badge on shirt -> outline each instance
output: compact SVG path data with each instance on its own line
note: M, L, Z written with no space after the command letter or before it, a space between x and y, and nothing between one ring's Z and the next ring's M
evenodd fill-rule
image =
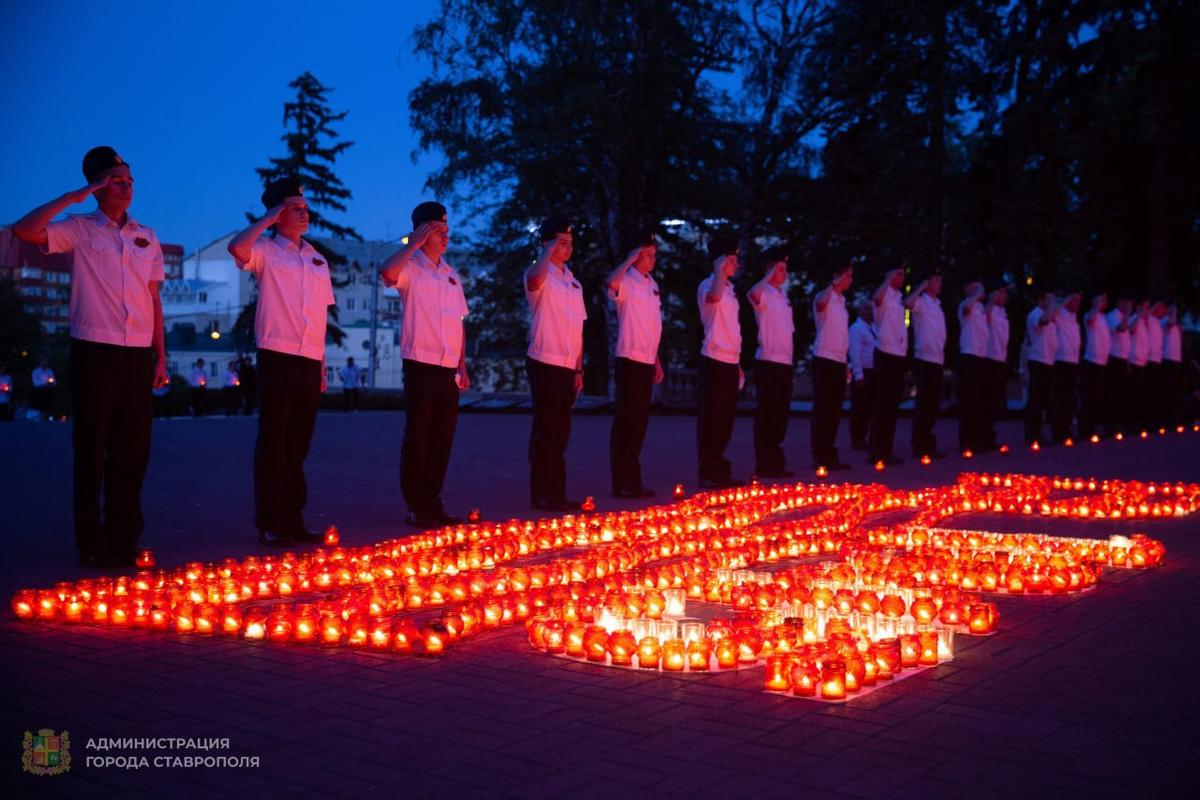
M660 297L660 292L658 289L654 289L653 292L654 296L658 297L659 295Z
M149 246L150 242L146 239L142 237L137 237L134 241L135 245L141 248L145 248Z
M451 285L457 285L457 281L452 276L448 276L448 280Z
M571 283L574 288L579 289L581 288L579 284L573 280Z
M314 257L312 263L315 265L320 266L325 264L325 261L319 257Z

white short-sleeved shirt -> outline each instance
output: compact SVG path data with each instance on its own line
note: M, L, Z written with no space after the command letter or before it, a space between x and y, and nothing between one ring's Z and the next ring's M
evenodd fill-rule
M284 236L262 237L254 242L248 263L237 262L239 268L250 271L257 279L258 293L255 332L258 348L321 361L324 356L328 306L335 303L328 264L310 244L302 239L299 248Z
M850 366L854 380L862 380L864 376L864 370L873 369L874 352L877 342L877 338L873 327L860 317L849 328L849 343L848 354Z
M814 357L823 358L842 363L847 363L849 348L849 322L844 295L830 287L824 311L817 310L815 297L813 304L813 312L816 325L816 338L813 351Z
M1107 313L1107 319L1111 334L1111 342L1110 357L1126 360L1130 357L1130 331L1127 325L1124 330L1117 330L1123 320L1123 313L1118 309L1114 309Z
M1132 318L1129 324L1130 332L1130 353L1129 360L1132 365L1140 367L1146 365L1149 357L1149 339L1147 331L1147 320L1138 315Z
M583 324L587 317L582 288L570 270L564 264L561 268L551 263L547 270L545 280L536 291L528 289L528 269L525 274L526 295L532 318L530 329L531 341L526 355L530 358L546 364L575 370L581 357Z
M199 367L195 367L191 370L188 381L193 388L205 388L207 384L207 375L203 368Z
M441 367L457 367L463 352L463 319L469 313L460 275L441 257L435 265L419 248L413 252L406 267L402 270L393 286L398 290L403 307L400 348L402 358ZM357 385L356 375L352 384Z
M1164 330L1163 361L1181 362L1182 358L1182 328L1177 322L1176 324L1167 324Z
M793 348L794 320L791 304L783 290L768 283L764 283L757 304L752 303L758 327L758 347L754 358L758 360L789 365L793 365Z
M960 324L960 336L959 349L961 354L979 357L987 357L988 327L987 313L981 298L964 300L959 306L957 314Z
M164 281L163 255L155 231L127 216L125 224L121 227L98 209L92 213L75 215L47 225L46 253L71 253L70 336L82 340L131 347L147 347L152 344L154 329L154 298L156 290L151 288L151 283Z
M49 368L37 367L32 372L32 382L34 387L43 387L53 385L56 380L53 369Z
M945 316L939 300L923 292L914 303L911 316L914 330L916 359L936 364L943 364L946 338Z
M1161 318L1150 316L1147 320L1146 329L1147 333L1148 353L1148 361L1151 363L1161 363L1163 351L1163 336L1164 332Z
M1044 315L1042 308L1034 307L1027 316L1027 333L1030 345L1028 352L1027 360L1053 366L1058 348L1058 340L1056 327L1053 321L1043 326L1039 324Z
M987 307L987 319L988 331L986 353L986 357L994 361L1007 362L1009 334L1009 322L1004 306L994 304Z
M1076 314L1061 306L1057 311L1054 326L1057 338L1057 346L1055 352L1055 361L1073 364L1079 364L1081 339L1080 328Z
M882 304L877 304L875 310L875 326L878 339L877 349L892 355L903 356L907 354L908 339L905 324L905 311L900 292L889 285L885 289Z
M709 303L706 298L713 281L712 274L700 283L697 292L697 300L705 333L701 351L702 355L724 363L737 364L740 358L741 344L741 335L738 314L739 304L731 283L727 281L718 303Z
M339 376L344 386L351 386L355 387L359 386L361 371L358 366L351 366L347 365L339 368Z
M231 369L227 369L225 372L224 381L224 386L227 388L234 388L240 385L240 381L237 372Z
M1104 314L1090 312L1085 316L1084 325L1086 330L1085 337L1085 348L1084 359L1090 363L1102 366L1106 366L1111 350L1111 334L1107 319Z
M616 291L609 290L609 296L615 304L618 321L618 333L615 356L644 364L654 365L657 361L662 328L661 295L655 278L630 267L621 275Z

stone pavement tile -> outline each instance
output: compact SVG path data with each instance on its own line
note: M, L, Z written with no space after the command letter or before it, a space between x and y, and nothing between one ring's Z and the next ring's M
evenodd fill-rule
M843 794L866 798L881 798L889 796L897 785L903 785L912 779L914 772L904 769L877 767L871 767L839 786L838 790Z
M503 795L524 800L557 800L565 797L574 800L611 800L615 798L638 797L642 790L633 784L614 778L599 777L568 768L527 782Z
M654 783L647 787L647 794L661 793L673 796L685 796L692 797L703 794L714 787L739 776L740 773L699 761L693 761L682 771Z

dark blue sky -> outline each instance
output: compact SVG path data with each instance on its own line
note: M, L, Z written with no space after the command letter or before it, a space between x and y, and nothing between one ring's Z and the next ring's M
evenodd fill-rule
M162 241L182 244L188 252L244 223L244 210L259 210L260 183L253 169L282 152L282 104L289 95L288 82L306 69L333 88L333 107L350 111L340 131L356 144L340 158L336 170L355 196L341 217L370 239L407 233L409 210L423 198L422 184L439 157L427 154L412 163L416 140L409 126L406 95L430 70L429 63L412 52L411 29L436 14L437 0L405 0L401 3L233 2L214 0L197 3L135 1L111 4L78 1L35 3L0 0L0 108L4 109L0 148L5 160L0 222L10 223L31 208L83 183L79 161L90 146L110 143L132 164L137 183L133 215L158 230ZM75 210L93 209L91 200Z

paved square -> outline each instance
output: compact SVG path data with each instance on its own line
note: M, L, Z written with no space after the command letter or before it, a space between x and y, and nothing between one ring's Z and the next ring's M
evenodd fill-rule
M960 638L955 660L840 707L764 694L761 670L673 677L594 668L534 653L517 627L464 641L438 661L363 651L292 647L127 630L25 623L4 614L0 638L8 678L1 702L10 784L19 795L358 796L372 792L411 797L820 796L875 797L1181 796L1189 792L1200 747L1200 698L1190 674L1200 655L1196 633L1200 518L1129 524L975 515L954 518L955 525L1091 536L1140 530L1167 543L1165 565L1146 572L1111 571L1086 595L1000 598L1000 633L984 639ZM147 534L160 566L260 553L251 521L251 418L156 421L152 462L145 489ZM4 503L3 593L86 576L75 562L70 522L70 425L0 425L0 490ZM336 522L348 546L404 535L397 466L402 414L321 415L309 463L310 527ZM966 469L1156 480L1196 480L1200 473L1200 433L1056 449L893 468L880 475L858 461L844 480L906 487L948 483ZM461 418L446 500L452 511L478 506L488 518L526 517L528 416L465 413ZM84 767L89 738L229 738L231 754L261 757L258 769L129 769ZM642 461L646 482L666 494L676 482L695 485L695 419L654 417ZM632 507L607 498L609 416L578 415L568 454L572 495L594 495L600 509ZM20 772L21 736L45 728L70 731L73 766L68 775L37 777ZM750 419L741 418L730 450L737 475L752 466ZM787 441L792 466L807 467L808 419L794 418ZM954 420L943 420L938 435L952 443ZM1006 422L1004 431L1015 443L1019 425ZM908 441L903 422L896 441Z

